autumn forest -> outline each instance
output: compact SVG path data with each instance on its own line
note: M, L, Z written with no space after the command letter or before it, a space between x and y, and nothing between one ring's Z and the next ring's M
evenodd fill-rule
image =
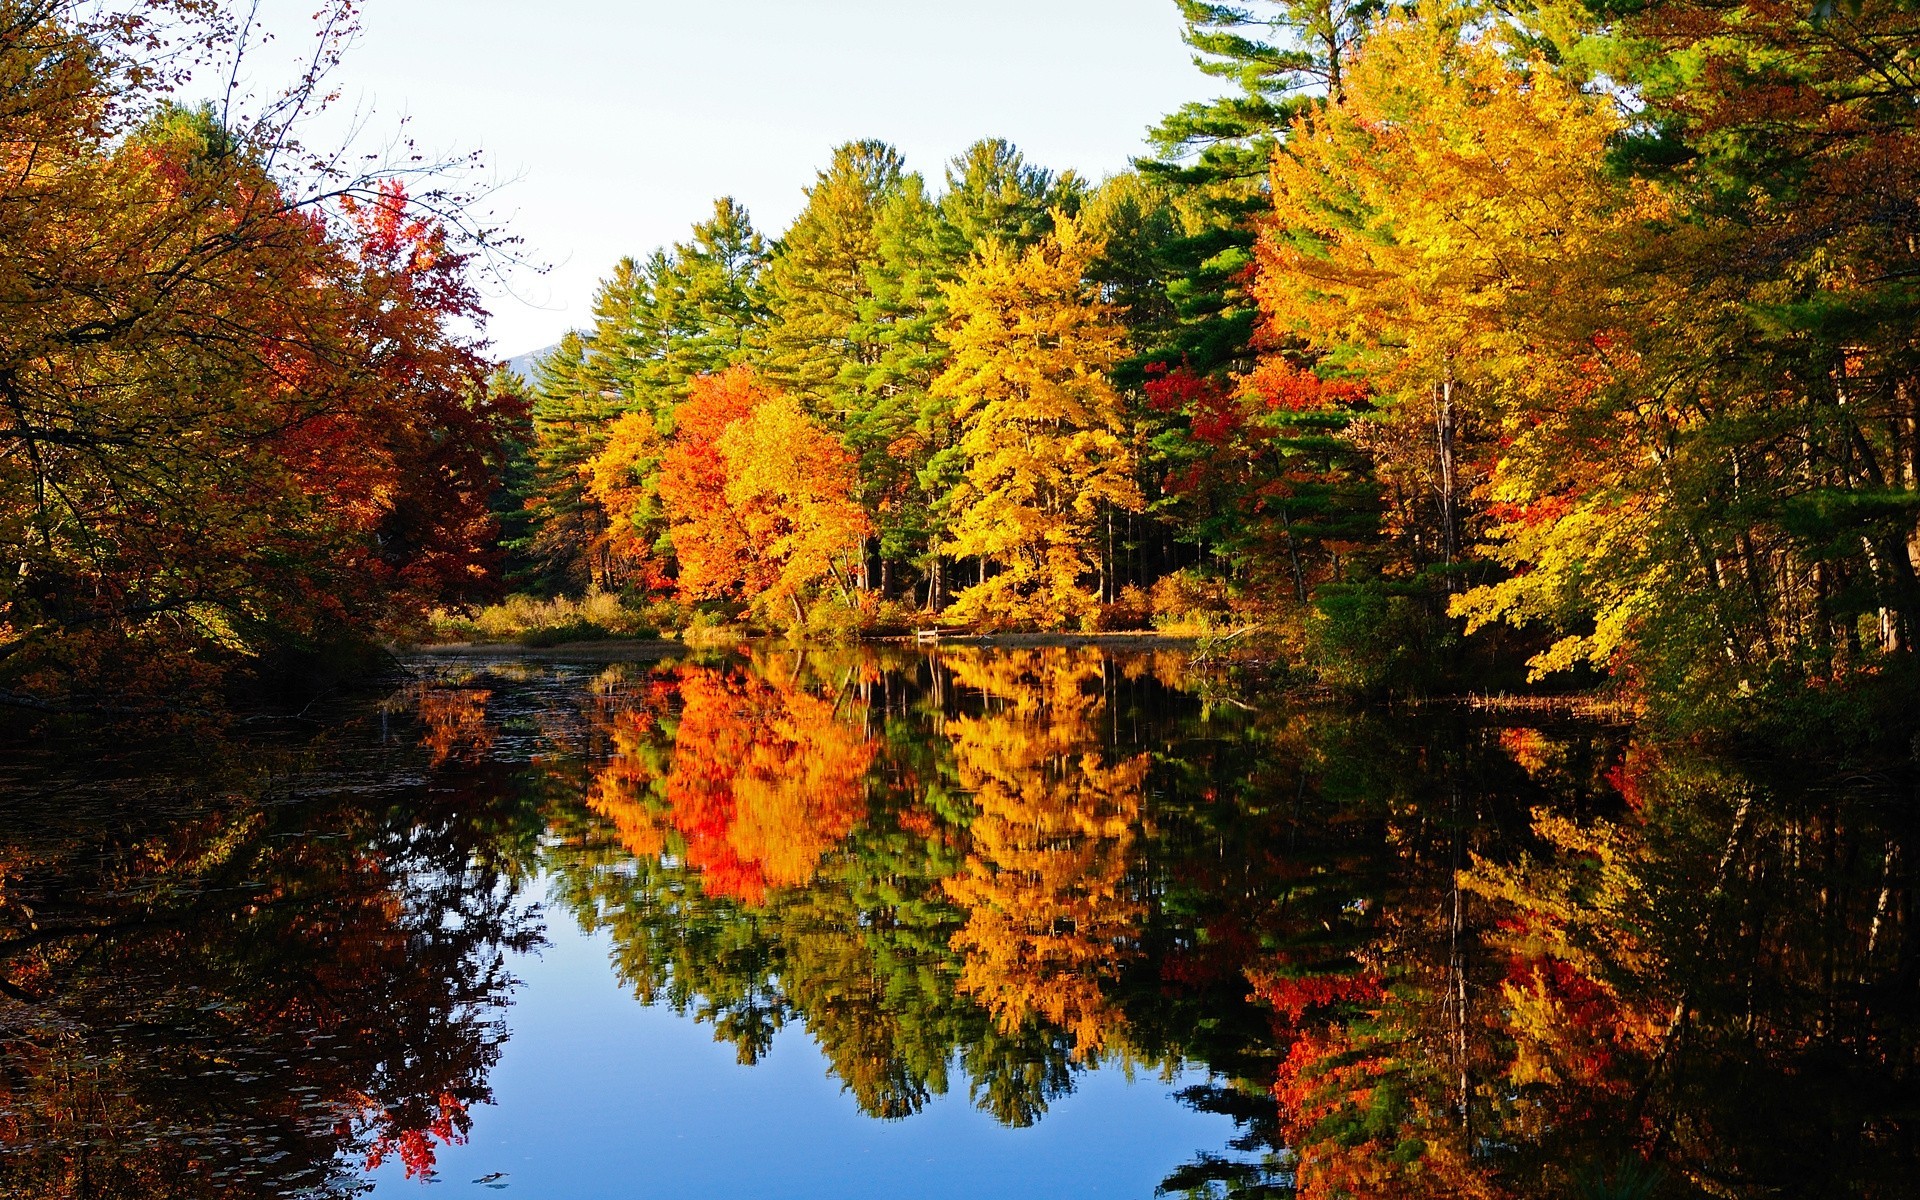
M328 10L309 76L251 115L175 98L188 66L243 36L220 8L171 0L117 7L16 0L4 6L5 294L0 674L20 702L98 704L103 681L152 697L209 694L230 677L367 644L446 636L664 634L709 627L836 638L913 630L1246 632L1305 677L1358 691L1598 685L1716 722L1750 698L1908 681L1920 591L1914 556L1920 436L1911 384L1911 17L1902 7L1715 5L1180 3L1197 62L1224 94L1166 116L1130 171L1099 181L1031 162L1007 141L984 138L929 178L873 140L833 149L790 228L763 232L728 198L678 244L613 266L586 327L516 375L489 358L473 278L511 244L475 221L440 163L351 163L297 138L354 21L350 7Z
M877 138L822 146L784 224L723 195L671 244L602 264L590 311L556 345L512 360L488 338L488 300L552 269L493 208L481 155L328 139L363 20L358 0L318 0L293 76L260 91L263 4L225 0L0 0L0 1200L414 1196L425 1183L546 1195L1157 1195L1192 1200L1899 1200L1920 1168L1920 807L1920 8L1910 0L1164 0L1211 98L1160 115L1125 168L1096 177L992 135L926 163Z

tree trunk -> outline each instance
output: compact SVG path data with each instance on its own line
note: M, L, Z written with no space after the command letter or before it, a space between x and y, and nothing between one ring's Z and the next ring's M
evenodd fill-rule
M1445 564L1448 568L1446 590L1452 592L1455 586L1453 571L1459 552L1455 452L1454 381L1449 367L1437 390L1435 412L1440 488L1440 501L1442 532L1442 550Z

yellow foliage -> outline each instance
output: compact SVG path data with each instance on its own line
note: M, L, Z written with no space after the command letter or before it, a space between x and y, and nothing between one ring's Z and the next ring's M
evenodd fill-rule
M1469 35L1460 9L1432 2L1375 30L1353 64L1342 101L1301 120L1272 166L1277 222L1262 247L1261 304L1274 330L1323 350L1354 347L1383 392L1384 416L1366 435L1383 479L1406 495L1436 490L1435 421L1464 421L1488 449L1467 483L1491 504L1493 555L1515 573L1453 600L1471 631L1495 622L1546 622L1573 631L1531 661L1534 677L1582 664L1610 667L1654 617L1670 619L1676 594L1701 587L1701 555L1675 515L1671 438L1690 418L1656 397L1673 390L1672 379L1636 378L1644 369L1621 332L1629 323L1684 328L1715 301L1694 287L1659 287L1657 254L1673 252L1692 233L1651 234L1669 224L1677 199L1655 183L1621 180L1607 169L1608 150L1627 119L1612 97L1515 50L1498 26Z
M853 499L853 465L851 456L783 391L770 391L745 418L728 427L718 440L718 448L727 465L725 496L757 556L774 568L769 585L753 599L759 606L791 605L799 617L802 597L821 580L833 579L846 594L849 576L872 529L864 509Z
M1022 255L991 243L949 289L951 365L933 384L933 394L951 400L964 429L959 442L969 467L952 500L957 515L944 554L985 559L999 572L959 594L950 613L986 625L1058 625L1092 620L1100 601L1088 581L1099 572L1094 529L1099 514L1111 508L1137 512L1143 505L1121 400L1106 374L1121 354L1124 333L1109 309L1094 297L1085 273L1100 247L1060 214L1053 235Z
M1386 352L1381 363L1404 382L1427 382L1450 363L1458 374L1479 367L1517 375L1528 355L1524 337L1510 322L1515 297L1529 293L1565 304L1563 262L1589 258L1604 245L1628 199L1604 174L1604 153L1623 120L1612 104L1535 62L1516 65L1492 33L1463 43L1457 19L1430 4L1418 16L1388 22L1370 36L1347 76L1343 101L1300 119L1271 171L1277 222L1262 251L1267 265L1258 289L1264 311L1276 325L1321 347L1370 346Z
M663 445L651 416L641 411L624 413L610 425L601 451L582 465L585 495L608 515L608 527L604 536L614 555L639 567L635 573L645 586L657 586L663 582L651 548L664 528L655 483Z
M1109 762L1102 752L1100 732L1092 719L1100 701L1087 687L1101 677L1096 651L960 655L947 656L957 686L983 692L992 699L985 714L948 721L960 781L974 796L970 851L963 871L945 881L947 893L968 912L952 944L965 955L959 988L983 1000L1005 1032L1038 1017L1071 1033L1076 1057L1090 1058L1112 1045L1122 1018L1102 991L1137 950L1135 943L1147 906L1130 891L1127 878L1142 831L1142 790L1150 759L1144 754Z

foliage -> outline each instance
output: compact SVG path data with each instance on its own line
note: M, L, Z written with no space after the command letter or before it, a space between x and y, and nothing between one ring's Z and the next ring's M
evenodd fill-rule
M17 299L0 338L0 539L0 668L9 683L45 693L87 687L116 670L119 690L164 692L216 683L226 668L284 648L405 630L430 606L485 596L495 564L492 501L514 398L486 387L490 366L464 330L480 316L461 237L411 199L398 175L344 179L282 153L284 110L254 120L164 99L165 80L142 64L170 38L163 11L15 0L0 7L0 72L10 83L0 129L5 171L0 289ZM184 5L179 27L207 53L234 52L231 28ZM307 97L323 84L312 75L294 89ZM347 12L328 6L343 37ZM338 50L324 41L318 71Z
M1102 597L1086 585L1089 577L1104 574L1095 543L1096 520L1106 511L1141 507L1123 411L1106 373L1117 356L1122 333L1085 284L1086 268L1096 250L1064 216L1049 239L1017 258L997 246L989 247L950 289L952 361L933 389L951 400L964 430L958 442L967 464L964 480L952 493L953 539L942 549L956 557L976 557L998 569L956 596L954 615L960 619L1055 626L1089 619Z
M790 605L796 624L806 623L805 601L823 581L832 581L843 595L850 589L850 573L869 531L864 512L853 502L849 454L813 422L787 393L767 388L748 368L696 378L688 400L673 411L674 433L659 461L658 492L671 514L670 536L678 564L677 588L685 599L738 596L764 611ZM594 469L611 473L630 470L623 461L601 458Z

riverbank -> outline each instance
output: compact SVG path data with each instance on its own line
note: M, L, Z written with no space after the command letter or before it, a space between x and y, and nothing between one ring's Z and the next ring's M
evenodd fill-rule
M399 654L454 658L491 658L510 657L554 661L648 661L669 658L698 648L681 642L662 639L603 639L534 646L514 642L450 643L419 645L399 648Z
M1077 632L1038 632L922 635L908 634L854 639L856 644L887 645L972 646L997 648L1086 647L1148 651L1193 649L1239 638L1248 631L1238 630L1222 634L1178 634L1159 631ZM617 638L578 641L537 646L514 642L470 642L427 644L405 647L402 653L446 657L492 657L509 656L556 660L574 659L587 660L667 657L690 650L715 649L733 643L729 640L708 640L694 644L668 639ZM756 636L741 635L739 642L765 640Z

